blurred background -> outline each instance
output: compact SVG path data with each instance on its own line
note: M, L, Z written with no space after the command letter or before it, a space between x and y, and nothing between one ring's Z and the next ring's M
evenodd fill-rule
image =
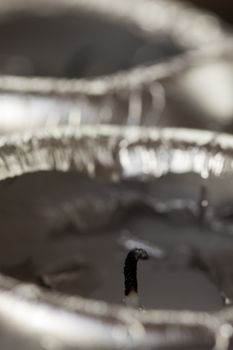
M233 37L231 23L233 17L232 4L228 1L207 1L195 0L191 3L185 1L131 0L115 2L111 0L42 1L39 5L36 1L22 0L2 0L0 7L0 133L16 132L60 125L102 124L197 128L233 133Z
M229 23L233 23L233 4L231 1L225 0L220 1L216 0L191 0L191 1L194 5L207 10L211 11L220 17L224 20ZM182 0L180 1L187 2L186 0Z

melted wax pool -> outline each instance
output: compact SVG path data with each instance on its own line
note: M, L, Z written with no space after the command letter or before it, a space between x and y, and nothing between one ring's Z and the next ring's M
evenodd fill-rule
M117 184L93 180L76 173L42 172L31 174L0 182L0 220L1 224L0 245L0 271L21 281L33 283L69 295L76 295L119 304L123 304L124 281L123 270L124 260L128 250L138 247L146 249L150 257L149 261L140 261L138 265L138 282L140 302L145 308L212 311L220 309L233 298L233 240L231 235L233 211L231 204L230 182L213 179L204 183L196 174L168 175L156 180L142 181L123 181Z

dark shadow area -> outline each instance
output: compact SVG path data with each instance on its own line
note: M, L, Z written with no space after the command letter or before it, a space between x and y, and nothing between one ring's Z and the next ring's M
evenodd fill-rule
M142 64L159 61L181 53L183 49L176 44L170 37L160 34L154 37L153 41L142 35L137 31L120 22L115 22L111 19L107 20L93 14L80 13L66 13L59 15L40 16L19 14L6 19L0 23L0 64L3 74L30 76L75 77L86 77L99 76L112 73Z
M194 4L194 5L207 10L211 11L219 16L224 20L232 24L233 22L233 4L231 1L227 0L220 0L222 1L216 0L190 0L188 1ZM182 0L183 2L187 2L186 0Z

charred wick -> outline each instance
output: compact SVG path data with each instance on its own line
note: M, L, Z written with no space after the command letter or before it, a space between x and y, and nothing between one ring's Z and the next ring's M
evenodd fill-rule
M138 290L137 275L137 266L138 260L145 260L149 258L148 254L147 253L144 249L140 249L136 248L136 249L131 250L128 254L126 258L124 267L125 287L125 296L128 296L133 292L137 294Z

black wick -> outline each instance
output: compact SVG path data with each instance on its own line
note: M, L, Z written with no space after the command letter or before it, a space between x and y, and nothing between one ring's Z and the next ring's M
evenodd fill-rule
M149 258L147 253L145 250L136 248L136 249L131 250L128 254L126 258L124 267L125 287L125 297L129 297L134 295L137 297L138 288L137 277L137 263L139 259L145 260Z

